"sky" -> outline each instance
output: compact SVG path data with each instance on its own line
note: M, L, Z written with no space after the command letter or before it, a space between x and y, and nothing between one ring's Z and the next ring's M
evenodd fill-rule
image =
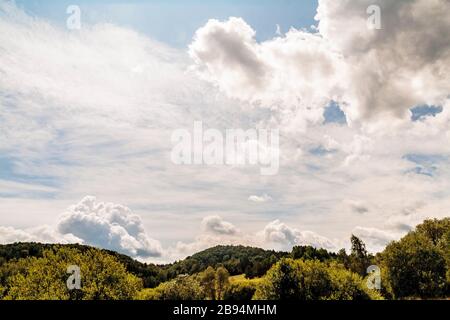
M371 252L377 252L427 218L449 217L450 93L450 3L444 0L272 1L98 1L0 1L0 243L31 241L67 243L76 242L119 251L146 262L170 262L217 244L241 244L288 251L295 245L312 245L334 251L348 247L351 233L363 238ZM179 164L173 161L175 132L194 133L196 122L220 135L232 129L279 131L279 147L264 148L269 152L280 151L275 174L262 175L261 164ZM68 28L68 6L77 5L80 10L80 29ZM253 140L242 146L251 150Z
M191 41L196 30L210 19L224 20L232 16L242 17L252 25L257 31L257 40L264 40L269 39L275 35L278 24L282 30L287 31L292 27L299 28L309 28L316 23L314 19L317 6L317 0L298 1L292 0L280 0L276 1L270 0L248 0L244 1L234 0L214 0L206 2L199 0L143 0L121 1L97 0L91 1L83 0L76 3L83 12L83 20L87 23L112 23L133 29L155 39L179 48L186 47ZM50 0L38 1L22 0L16 2L18 6L22 7L27 13L47 19L60 25L65 25L67 16L63 14L69 5L76 4L72 1L62 1Z

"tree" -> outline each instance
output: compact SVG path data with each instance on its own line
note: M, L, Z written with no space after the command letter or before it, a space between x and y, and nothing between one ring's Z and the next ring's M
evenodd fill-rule
M432 240L420 233L411 232L399 241L389 244L381 255L381 262L386 271L387 280L395 298L415 297L428 298L443 296L446 286L446 276L447 268L445 259L441 251L434 245Z
M211 300L215 300L216 294L216 289L215 284L216 274L214 268L210 266L201 274L200 278L200 282L202 286L205 293L206 298Z
M149 289L147 288L140 291L136 296L137 301L138 300L201 300L205 298L204 293L200 285L199 280L197 276L179 275L176 279L160 284L158 287Z
M366 273L367 269L371 264L371 259L367 252L366 247L363 241L354 235L351 235L351 253L349 257L349 264L348 266L352 271L357 273L363 277Z
M316 260L309 261L295 260L289 258L285 258L280 261L269 270L262 283L258 288L255 295L256 299L271 300L312 300L324 298L330 294L331 286L331 282L328 274L325 269L323 264Z
M197 278L193 276L180 275L176 279L162 284L157 288L160 292L160 299L165 300L200 300L204 299L204 294L199 282Z
M438 246L440 250L441 250L446 261L447 270L446 274L447 284L446 292L446 296L450 296L450 230L448 230L443 236L441 240L438 242Z
M336 257L336 261L343 265L347 268L349 268L350 263L350 259L346 252L344 248L343 248L339 250Z
M229 284L229 274L227 270L223 267L219 267L216 272L216 296L218 300L222 300L223 298L224 293Z
M423 235L431 241L434 245L438 245L442 238L443 239L445 234L450 231L450 218L445 218L441 220L437 219L432 219L426 220L421 224L417 226L415 232ZM448 247L446 251L450 251L450 247Z
M33 257L19 260L21 265L26 265L26 269L19 269L17 273L8 278L6 299L30 299L35 300L39 299L56 300L81 299L91 300L132 299L142 287L142 281L126 271L125 267L112 256L96 249L90 249L82 253L76 249L60 247L56 247L52 250L45 250L41 258ZM66 283L69 276L67 269L69 265L79 266L81 273L81 289L69 290Z
M255 293L257 286L257 280L253 279L252 280L246 279L231 282L229 286L226 289L224 295L224 300L245 301L251 300Z
M136 294L135 299L136 300L160 300L162 299L162 295L161 286L156 287L158 288L145 288L141 290Z
M331 280L332 286L331 294L326 298L332 300L378 300L382 299L382 295L375 290L370 290L367 286L366 281L359 275L344 268L344 266L333 262L327 269Z

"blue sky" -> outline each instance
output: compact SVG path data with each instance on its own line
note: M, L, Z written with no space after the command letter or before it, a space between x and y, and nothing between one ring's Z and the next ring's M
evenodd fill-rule
M108 22L124 26L128 26L151 37L174 46L181 47L189 44L195 31L212 18L224 20L231 16L242 17L257 31L257 40L264 40L274 37L276 30L276 24L280 26L282 32L288 31L290 27L301 28L308 28L316 23L314 19L317 6L317 0L307 0L303 1L291 0L212 0L207 2L199 0L134 0L130 1L84 0L75 1L69 0L16 0L17 4L25 9L29 14L38 16L61 24L65 23L67 16L65 12L67 7L74 4L78 5L82 11L82 20L90 24L102 22Z

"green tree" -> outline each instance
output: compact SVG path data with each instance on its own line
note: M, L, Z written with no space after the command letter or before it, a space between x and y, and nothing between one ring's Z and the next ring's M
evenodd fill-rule
M257 289L255 296L256 299L271 300L312 300L324 298L330 294L331 286L331 281L327 272L323 264L316 260L305 261L286 258L280 261L272 267L264 278L261 284Z
M198 280L195 276L180 275L176 279L162 284L158 287L160 292L160 299L165 300L200 300L204 299L204 294L202 289Z
M327 269L331 280L332 286L331 294L326 298L332 300L378 300L382 299L381 294L375 290L370 290L367 286L366 280L359 275L344 268L344 266L333 262Z
M445 234L450 231L450 218L445 218L440 220L438 219L432 219L426 220L421 224L416 227L415 232L423 235L431 241L434 245L438 245L442 238L443 239ZM449 251L450 247L447 247L447 251Z
M413 297L430 298L444 295L446 284L446 274L447 270L446 261L440 249L433 244L433 241L422 233L411 232L399 241L389 244L381 255L381 262L386 271L385 273L394 297L398 298Z
M219 267L216 272L216 280L215 278L216 284L216 296L218 300L222 300L224 295L224 293L229 284L229 274L227 270L223 267Z
M201 286L202 286L205 293L206 298L212 300L214 300L216 296L216 287L215 285L216 273L213 267L209 266L200 276L200 280Z
M140 291L136 296L136 300L200 300L204 299L204 294L199 282L198 276L179 275L177 278L161 284L158 287L149 289L147 288Z
M346 252L344 248L343 248L339 250L336 256L336 261L343 265L347 268L350 268L350 259Z
M354 235L351 235L351 253L349 257L349 263L348 267L354 272L362 276L366 274L367 269L371 264L371 258L368 253L365 245L363 241Z
M224 295L224 300L245 301L251 300L253 297L255 293L257 287L255 283L249 280L245 280L243 281L239 281L231 283L230 284L226 289Z

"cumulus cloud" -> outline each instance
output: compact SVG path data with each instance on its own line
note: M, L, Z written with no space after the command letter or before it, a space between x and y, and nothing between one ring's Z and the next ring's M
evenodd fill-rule
M259 55L256 42L254 38L255 32L243 19L231 17L227 22L223 23L215 19L209 20L206 26L197 30L195 41L191 44L190 49L191 56L199 63L204 64L208 71L215 76L227 93L239 92L240 94L249 98L253 92L261 89L268 71L263 61ZM240 90L243 86L251 91L246 93Z
M159 256L163 253L159 242L153 239L149 238L145 231L139 216L132 213L130 209L121 205L111 203L97 202L96 198L91 196L87 196L76 205L72 206L61 216L56 229L62 234L71 234L82 240L85 243L104 248L113 250L133 256L147 258L145 257Z
M42 226L26 229L18 229L10 227L0 227L0 243L8 243L25 241L49 243L81 243L115 251L126 254L133 257L140 258L158 257L162 255L163 251L159 242L149 237L145 231L141 219L128 208L124 206L112 203L98 202L95 197L87 196L77 204L70 207L59 217L56 227L46 226Z
M209 233L223 235L232 235L238 233L238 229L231 223L223 220L220 216L207 216L209 217L205 217L202 221L202 226L204 231Z
M374 3L370 0L354 1L337 1L321 0L319 4L317 17L319 21L318 28L320 34L333 48L344 56L346 68L346 93L343 99L350 104L346 110L352 118L367 118L386 113L401 116L409 115L408 109L422 103L435 104L442 104L449 94L450 36L447 31L450 26L450 3L445 0L429 1L425 0L379 1L375 3L381 8L381 30L373 30L367 27L367 8Z
M255 32L243 19L233 18L223 22L212 20L198 30L189 51L201 73L230 96L270 105L281 99L285 105L308 105L308 112L299 108L297 114L302 111L302 117L316 120L320 119L316 110L321 110L329 99L338 101L350 121L377 119L382 116L405 118L410 116L409 109L420 104L443 104L448 97L450 78L450 3L445 0L402 0L398 1L382 0L377 2L381 9L381 30L373 29L366 26L369 19L366 9L374 3L370 0L346 1L320 0L316 17L318 24L316 33L292 29L285 36L258 43L255 39Z
M262 234L265 242L270 243L276 243L280 244L284 246L303 245L310 245L319 248L323 248L331 250L336 250L336 245L329 239L311 231L300 231L294 228L291 228L285 224L278 220L275 220L270 223L266 225L264 229L260 234Z
M189 47L189 53L196 63L195 68L201 76L215 84L224 92L231 97L283 110L283 118L294 118L298 122L315 122L322 121L323 106L332 98L338 74L334 56L324 41L318 37L309 33L292 29L283 37L278 37L272 40L261 43L257 43L255 39L255 31L241 18L233 17L224 22L212 19L203 27L196 32L193 42Z

